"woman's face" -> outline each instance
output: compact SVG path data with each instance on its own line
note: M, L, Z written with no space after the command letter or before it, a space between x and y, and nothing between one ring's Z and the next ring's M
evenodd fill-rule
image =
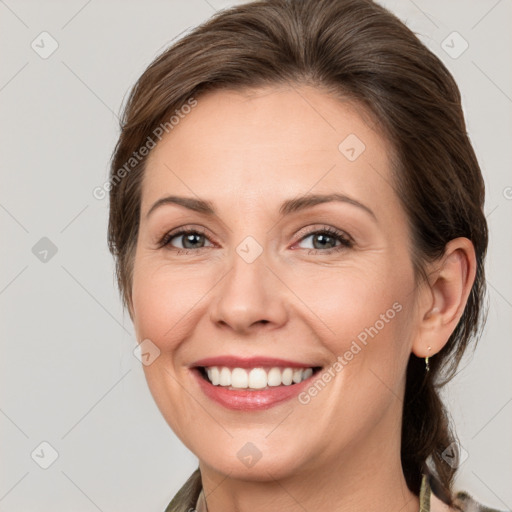
M417 293L411 260L407 219L392 184L389 143L351 105L334 99L318 89L274 87L241 92L215 91L199 97L197 105L175 125L150 154L143 182L140 224L133 274L133 317L138 341L153 347L144 370L151 393L169 425L207 469L235 477L260 480L365 463L389 449L399 455L402 401L405 369L417 331Z

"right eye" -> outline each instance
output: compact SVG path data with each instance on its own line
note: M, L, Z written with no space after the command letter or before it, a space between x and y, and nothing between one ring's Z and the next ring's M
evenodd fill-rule
M186 230L186 228L178 231L167 233L160 242L160 247L164 247L173 250L178 250L178 254L184 250L202 249L209 246L203 244L209 242L211 247L212 246L205 234L195 229ZM179 245L176 245L175 239Z

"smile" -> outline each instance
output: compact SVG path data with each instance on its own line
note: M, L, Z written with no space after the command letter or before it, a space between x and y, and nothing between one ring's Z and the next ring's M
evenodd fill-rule
M231 356L225 356L196 361L190 368L200 389L208 398L229 409L246 411L251 410L265 409L296 397L310 382L322 367L310 365L303 363L271 358L239 358Z

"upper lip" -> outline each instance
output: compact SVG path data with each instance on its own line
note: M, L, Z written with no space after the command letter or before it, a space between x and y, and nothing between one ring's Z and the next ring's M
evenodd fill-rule
M311 368L317 367L321 365L268 357L240 357L229 355L200 359L196 361L189 366L194 367L210 367L217 366L221 367L240 368L271 367Z

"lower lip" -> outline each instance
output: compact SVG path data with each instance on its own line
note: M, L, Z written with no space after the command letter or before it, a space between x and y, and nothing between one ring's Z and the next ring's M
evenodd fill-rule
M225 387L213 385L203 377L198 369L194 368L192 371L201 389L207 397L229 409L245 411L252 410L265 410L295 397L309 385L312 379L316 377L316 373L304 381L297 384L293 384L288 386L282 385L262 390L249 390L245 389L235 390L231 390Z

